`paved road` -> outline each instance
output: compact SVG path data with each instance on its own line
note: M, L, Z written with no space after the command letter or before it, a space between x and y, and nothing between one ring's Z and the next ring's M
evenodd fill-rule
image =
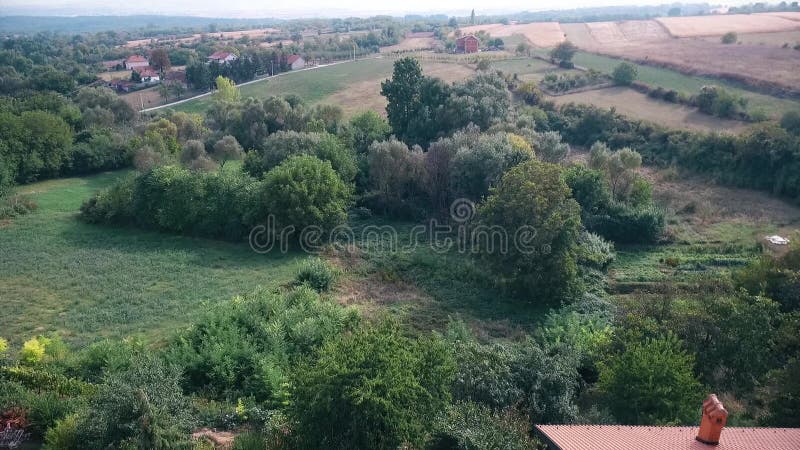
M305 71L314 70L326 67L369 59L378 59L383 57L379 55L350 60L339 61L331 63L319 65L298 70L283 72L276 75L260 78L236 85L239 86L243 86L265 81L277 77L288 75L294 73ZM214 93L214 90L188 98L158 106L140 110L139 113L145 113L155 111L160 109L167 108L191 101L208 96Z

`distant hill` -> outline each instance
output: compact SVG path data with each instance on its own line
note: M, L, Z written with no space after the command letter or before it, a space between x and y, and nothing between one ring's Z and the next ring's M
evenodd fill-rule
M132 15L130 16L75 16L71 17L57 16L0 16L0 34L23 33L31 33L47 31L62 33L69 33L115 31L129 31L145 29L159 30L189 28L193 29L214 26L220 31L226 28L235 27L246 28L258 26L270 27L280 24L283 20L271 18L247 19L149 15Z

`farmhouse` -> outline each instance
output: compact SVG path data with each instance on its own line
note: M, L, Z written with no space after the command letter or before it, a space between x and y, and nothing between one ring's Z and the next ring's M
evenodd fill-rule
M229 63L234 61L238 58L236 54L229 52L222 51L218 51L213 53L207 58L208 62L216 62L222 64Z
M473 35L469 35L460 37L456 41L456 53L473 53L478 52L479 42L478 38Z
M700 427L660 426L579 425L535 425L536 434L543 439L550 450L671 450L675 449L698 450L729 450L794 449L800 441L800 428L724 428L727 420L728 412L715 395L711 394L703 403Z
M302 69L306 66L306 61L299 55L294 54L288 56L287 60L287 64L290 66L292 70L297 70Z
M125 60L124 65L126 69L131 70L137 68L144 67L148 67L149 65L148 59L140 55L132 55Z
M138 73L140 77L142 82L156 82L160 81L160 77L158 72L153 68L148 66L148 67L134 69L134 71Z

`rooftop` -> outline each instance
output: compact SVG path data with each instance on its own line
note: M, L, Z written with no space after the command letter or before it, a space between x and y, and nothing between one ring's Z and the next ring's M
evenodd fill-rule
M718 445L710 445L697 441L699 427L618 426L614 425L536 425L536 431L552 449L561 450L738 450L800 450L800 428L747 428L725 427Z

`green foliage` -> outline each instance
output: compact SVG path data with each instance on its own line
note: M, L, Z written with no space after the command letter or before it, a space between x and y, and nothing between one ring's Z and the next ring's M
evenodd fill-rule
M222 76L218 76L215 81L217 91L215 95L218 100L224 102L235 102L240 100L241 94L233 81Z
M387 111L388 121L396 135L405 141L411 132L409 126L418 110L420 99L419 86L423 79L422 69L418 61L412 58L403 58L395 61L392 78L381 83L381 93L388 101Z
M78 433L79 418L77 414L71 414L55 422L54 426L46 430L45 439L44 450L77 450L81 448Z
M454 363L443 342L436 339L411 339L404 337L395 324L383 323L377 326L360 329L349 335L343 335L324 344L315 357L294 371L292 412L297 424L294 437L299 448L343 449L348 448L394 449L402 444L421 445L430 419L447 404L450 398L449 387L454 375Z
M313 133L289 131L278 131L265 139L260 149L249 152L244 165L245 170L253 176L258 178L290 157L297 155L311 155L328 162L344 181L349 182L353 180L357 172L355 155L352 150L348 148L335 136L325 132L319 133Z
M540 448L537 442L529 437L528 423L521 417L515 416L513 412L496 412L480 404L459 402L446 408L445 412L439 415L431 441L426 448L430 450L486 450L495 449L518 450L534 450Z
M631 343L623 353L600 364L600 376L597 387L603 396L605 404L621 424L667 424L684 425L696 423L699 415L698 407L704 395L701 385L693 373L694 357L684 350L682 342L672 336Z
M351 118L343 134L345 135L350 147L353 148L358 155L365 155L373 142L386 140L391 133L392 129L388 122L376 112L370 110L356 115Z
M800 135L800 112L796 111L787 111L782 117L780 123L781 127L795 135Z
M708 114L724 118L733 118L742 115L747 104L745 99L734 94L718 86L712 85L708 86L703 86L698 94L696 95L694 100L700 110Z
M79 440L85 448L99 449L111 446L144 449L180 449L189 448L188 432L191 425L190 404L180 389L180 370L175 366L167 364L153 356L141 356L125 371L107 376L86 411L79 417Z
M66 395L49 389L50 385L46 383L46 379L36 380L42 384L26 385L15 381L7 376L7 372L0 375L0 407L5 411L9 409L17 408L25 413L26 418L30 424L28 430L34 437L39 438L43 437L46 431L54 425L59 420L82 408L84 401L81 397Z
M334 286L341 274L339 269L334 266L330 263L320 258L314 258L305 262L299 270L295 279L298 284L311 286L310 287L320 293L330 291Z
M567 40L560 43L554 47L550 54L551 59L556 61L560 64L567 63L571 63L573 57L578 49L574 44Z
M264 209L275 216L278 227L294 226L299 234L307 227L319 227L325 232L346 221L346 211L351 203L352 189L336 174L329 161L322 161L312 156L299 155L291 157L265 174L261 193Z
M310 288L302 287L285 294L260 291L213 308L204 319L182 334L170 347L170 359L180 364L185 373L187 391L204 393L214 398L233 399L252 396L260 401L282 402L290 363L309 353L326 339L352 328L357 321L356 313L321 298Z
M266 450L266 442L264 436L257 432L244 432L236 436L233 443L232 450Z
M374 142L369 148L367 158L368 182L368 191L360 200L361 204L380 213L398 217L420 217L424 215L425 192L423 184L425 171L424 155L419 147L409 148L402 142L392 139L388 141Z
M477 224L487 229L500 226L511 239L506 253L483 242L482 255L495 271L526 295L528 299L543 302L555 302L569 300L580 291L576 276L576 247L580 226L580 207L571 196L569 188L561 177L561 170L558 166L533 160L514 167L505 174L499 184L479 207Z
M612 78L615 84L623 86L628 86L632 84L636 79L638 75L638 70L636 66L630 63L626 62L622 62L615 68L612 74Z
M595 70L590 70L585 72L569 72L560 74L552 73L545 75L542 81L542 86L549 91L559 93L565 93L572 90L588 86L592 86L608 82L609 78L600 72ZM564 62L563 64L572 64Z
M587 232L581 232L579 240L578 260L580 264L592 267L598 269L605 269L615 258L614 248L613 244L605 240L601 237L593 233Z
M20 182L29 182L40 178L57 176L69 164L72 145L72 128L60 117L48 112L40 110L23 111L18 115L6 112L0 112L0 158L5 161L4 165L13 178Z

